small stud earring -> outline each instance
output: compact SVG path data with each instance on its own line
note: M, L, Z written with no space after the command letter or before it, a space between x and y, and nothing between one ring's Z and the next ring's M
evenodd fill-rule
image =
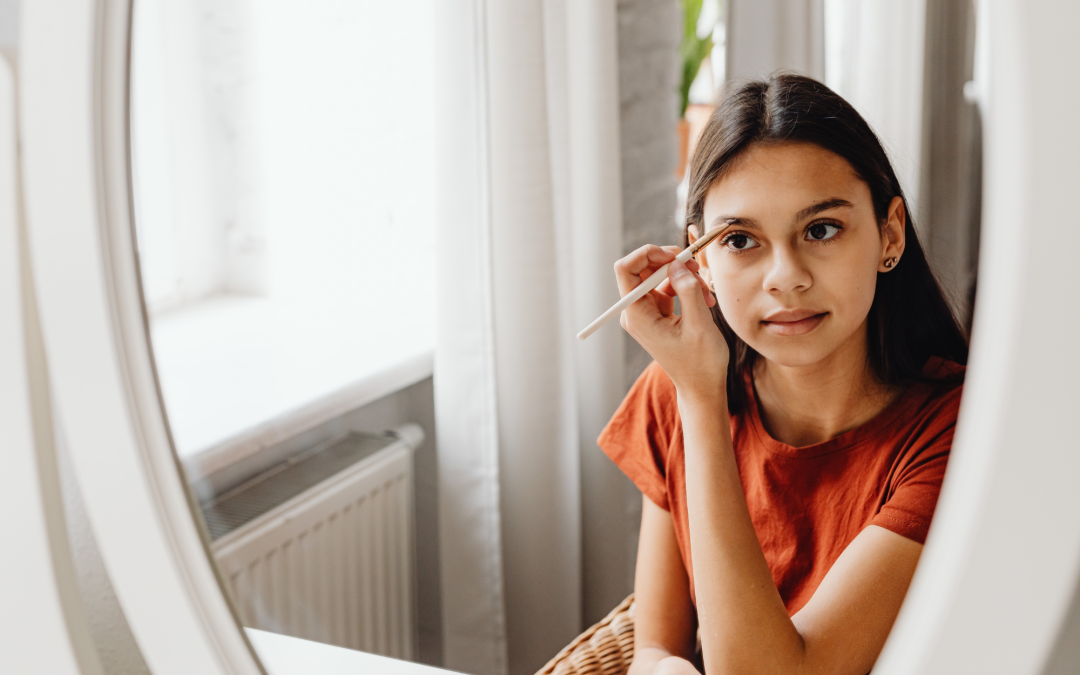
M895 265L898 260L898 257L892 257L884 262L884 266L888 269L890 269Z

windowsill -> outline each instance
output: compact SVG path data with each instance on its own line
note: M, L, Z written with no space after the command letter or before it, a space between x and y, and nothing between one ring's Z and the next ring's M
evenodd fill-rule
M206 476L352 410L430 377L433 369L433 333L427 313L410 304L384 302L377 309L338 301L291 303L266 298L239 296L217 296L188 307L152 317L152 335L159 377L176 449L191 478Z

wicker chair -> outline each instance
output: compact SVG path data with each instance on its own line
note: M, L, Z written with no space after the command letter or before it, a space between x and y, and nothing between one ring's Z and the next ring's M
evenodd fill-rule
M626 675L634 654L634 597L632 593L601 621L588 629L561 651L539 671L536 675Z

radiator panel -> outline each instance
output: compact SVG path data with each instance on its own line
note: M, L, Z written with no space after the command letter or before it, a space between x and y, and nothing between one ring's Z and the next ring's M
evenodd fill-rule
M401 659L413 659L415 647L411 449L403 443L395 443L216 540L212 547L220 569L246 626Z

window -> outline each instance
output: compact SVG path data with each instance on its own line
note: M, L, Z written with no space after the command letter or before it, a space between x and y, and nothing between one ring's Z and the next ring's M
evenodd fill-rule
M415 379L417 359L430 358L433 341L433 199L434 195L432 1L319 0L300 4L280 0L200 2L141 0L135 4L132 80L132 143L137 231L144 287L161 385L180 456L190 456L346 390L365 397L361 383L378 375L381 388L396 386L386 374L405 363Z

